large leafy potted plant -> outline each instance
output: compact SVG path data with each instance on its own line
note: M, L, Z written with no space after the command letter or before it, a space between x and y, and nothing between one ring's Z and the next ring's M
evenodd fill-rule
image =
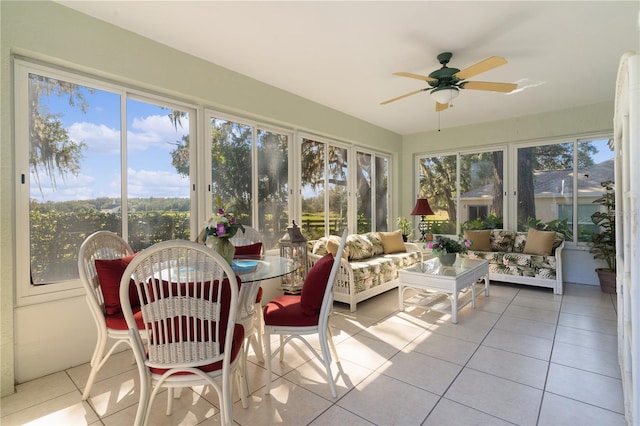
M615 211L615 193L614 184L611 180L600 183L606 192L600 197L592 202L598 204L604 208L594 213L591 217L593 223L598 226L600 231L592 235L592 245L590 252L594 255L594 259L604 260L608 268L597 268L596 272L599 278L602 291L608 293L616 293L616 244Z

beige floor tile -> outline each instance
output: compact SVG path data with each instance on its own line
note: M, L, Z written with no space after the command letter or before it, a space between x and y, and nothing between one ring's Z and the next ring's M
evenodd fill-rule
M590 316L602 319L615 321L617 318L617 314L612 304L610 307L592 306L584 304L568 303L563 303L561 311L564 313L567 313L581 315Z
M64 372L54 373L38 379L17 385L15 394L1 398L1 411L3 417L8 415L42 403L77 390L74 384Z
M341 360L346 360L359 364L368 369L375 370L390 358L398 352L398 349L391 345L378 339L370 338L365 336L357 335L335 346Z
M465 368L445 395L446 398L509 422L521 425L534 425L536 421L539 407L542 396L542 390L490 375L467 368Z
M554 295L551 292L551 297L546 297L549 293L540 294L542 295L521 292L513 299L512 305L526 307L544 311L552 311L559 312L562 302L561 298L555 300L551 300Z
M515 333L499 329L493 329L481 345L499 349L547 361L550 359L551 352L553 341L532 336Z
M362 418L338 406L333 405L330 409L323 413L310 424L310 426L328 426L332 425L353 426L373 426L373 424Z
M427 331L416 339L403 349L403 352L409 352L413 351L427 355L460 365L465 365L479 346L479 344L455 338L429 331Z
M139 379L137 370L132 370L104 380L94 385L89 400L91 404L100 417L105 417L136 404L139 402Z
M556 324L558 320L559 311L546 310L542 310L538 308L534 308L522 306L511 304L505 312L505 315L527 319L536 321L549 323Z
M491 281L490 286L490 297L497 299L506 303L510 303L520 290L520 286L493 281Z
M621 380L582 370L551 363L549 370L547 385L545 390L549 392L619 413L624 413L622 389Z
M544 388L545 380L548 367L548 362L506 351L485 346L481 346L473 356L466 367L513 381L540 389Z
M408 321L398 317L394 316L380 321L364 330L359 335L378 339L391 345L400 350L425 331L425 329L415 325Z
M446 390L450 385L461 370L461 366L456 364L416 352L405 353L400 352L383 365L377 371L395 379L405 382L438 395L443 395Z
M498 418L450 400L442 398L438 403L422 426L450 426L454 424L458 426L478 426L483 425L502 426L513 425L509 423Z
M460 311L458 318L458 324L452 324L449 318L438 321L431 329L433 332L464 340L471 342L478 343L482 342L498 319L499 315L472 309Z
M235 403L233 409L234 421L243 426L266 425L306 425L326 411L333 403L287 380L280 378L273 383L270 394L266 395L262 392L254 393L249 399L249 407L245 410L239 402Z
M623 426L627 424L623 415L588 404L584 403L547 392L545 392L542 403L538 424L540 426L570 425L593 426Z
M377 425L417 425L422 423L428 414L438 401L438 396L400 381L379 373L374 373L359 384L337 403L337 405Z
M98 373L94 384L101 381L128 371L134 370L137 368L132 350L128 349L111 355ZM79 389L84 390L91 369L90 365L87 363L79 366L68 369L67 372Z
M621 378L621 372L618 360L618 356L617 352L611 351L606 351L578 346L561 342L555 342L552 354L551 362L600 374L619 379Z
M491 296L492 297L479 297L476 301L476 309L492 313L498 314L502 314L506 310L509 305L508 303L498 300Z
M331 394L324 366L315 358L285 375L284 378L304 388L333 402L334 400ZM337 365L334 360L331 367L335 383L338 399L342 396L372 373L374 371L357 364L353 363L347 360L343 360Z
M45 426L56 425L87 425L99 421L99 418L87 402L81 400L81 396L80 392L76 390L33 405L20 411L14 411L11 415L2 411L2 417L0 423L4 425L41 425Z
M556 330L556 324L531 320L529 319L511 316L505 314L497 321L495 328L498 329L520 334L546 339L553 340Z
M518 285L519 290L518 294L514 300L514 304L518 297L530 298L534 298L543 300L551 302L559 302L563 300L562 295L555 295L552 289L543 287L539 287L523 285Z
M558 323L559 325L569 327L617 336L617 320L610 320L600 319L595 317L561 312Z
M578 346L606 351L617 352L618 348L617 343L617 336L613 335L578 329L561 326L558 326L556 334L556 341L559 342L571 344Z

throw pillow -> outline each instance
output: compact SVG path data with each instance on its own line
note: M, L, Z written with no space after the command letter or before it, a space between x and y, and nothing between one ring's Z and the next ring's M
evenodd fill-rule
M326 249L328 253L330 253L335 257L337 253L341 240L338 236L330 236L326 243ZM345 246L341 258L348 261L349 251L349 247Z
M334 261L333 255L327 254L320 259L308 272L303 284L300 299L300 304L303 314L308 315L317 315L320 311L325 291Z
M380 237L383 247L384 253L387 254L406 252L406 248L403 241L402 237L401 230L390 232L379 232Z
M470 250L479 251L491 251L490 244L490 236L491 230L465 230L463 234L464 234L464 239L471 241L471 245L469 248Z
M357 234L351 234L347 236L346 247L350 248L349 249L348 256L349 260L358 260L367 259L373 256L373 252L374 248L370 240L363 235Z
M552 231L540 231L530 228L528 232L524 250L524 254L532 254L548 256L551 255L553 245L556 235L556 233Z
M105 311L107 315L117 314L121 312L121 306L119 294L119 288L121 279L125 270L136 254L120 259L96 259L94 263L100 287L103 297L105 307ZM135 286L131 280L129 291L131 306L139 306L140 304Z
M255 255L259 256L262 252L262 242L258 242L253 244L247 245L235 246L235 252L234 256L250 256Z

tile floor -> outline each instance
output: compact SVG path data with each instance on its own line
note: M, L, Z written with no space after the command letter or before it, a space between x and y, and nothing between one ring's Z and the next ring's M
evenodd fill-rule
M350 313L345 305L337 304L332 320L340 365L334 367L338 385L338 399L332 399L321 367L301 344L287 349L283 365L274 360L272 394L264 395L266 371L251 355L250 372L250 407L244 410L238 400L234 406L234 421L240 425L292 424L312 425L624 425L622 388L617 358L615 296L600 293L599 287L567 284L565 296L555 296L547 289L492 283L490 297L480 296L475 311L468 305L460 312L458 325L451 324L449 315L416 309L403 312L397 311L397 289L358 305L357 313ZM0 424L5 425L32 424L55 425L132 425L137 405L137 376L130 351L114 355L100 374L88 402L80 402L80 395L90 368L85 364L19 385L15 394L2 399ZM216 395L209 388L184 389L174 406L174 415L164 416L165 398L157 397L150 425L220 424Z

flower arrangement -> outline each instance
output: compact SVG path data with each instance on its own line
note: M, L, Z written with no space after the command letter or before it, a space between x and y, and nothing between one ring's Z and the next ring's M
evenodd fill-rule
M454 240L447 237L440 236L436 236L434 240L428 243L428 247L432 250L432 252L435 256L439 256L443 255L447 253L466 253L469 246L470 248L472 241L464 239L462 235L458 235L458 240Z
M221 207L220 198L216 198L217 209L206 222L203 230L201 233L201 239L204 244L208 236L213 236L221 238L232 238L240 228L244 234L245 230L243 226L231 212L226 211Z

